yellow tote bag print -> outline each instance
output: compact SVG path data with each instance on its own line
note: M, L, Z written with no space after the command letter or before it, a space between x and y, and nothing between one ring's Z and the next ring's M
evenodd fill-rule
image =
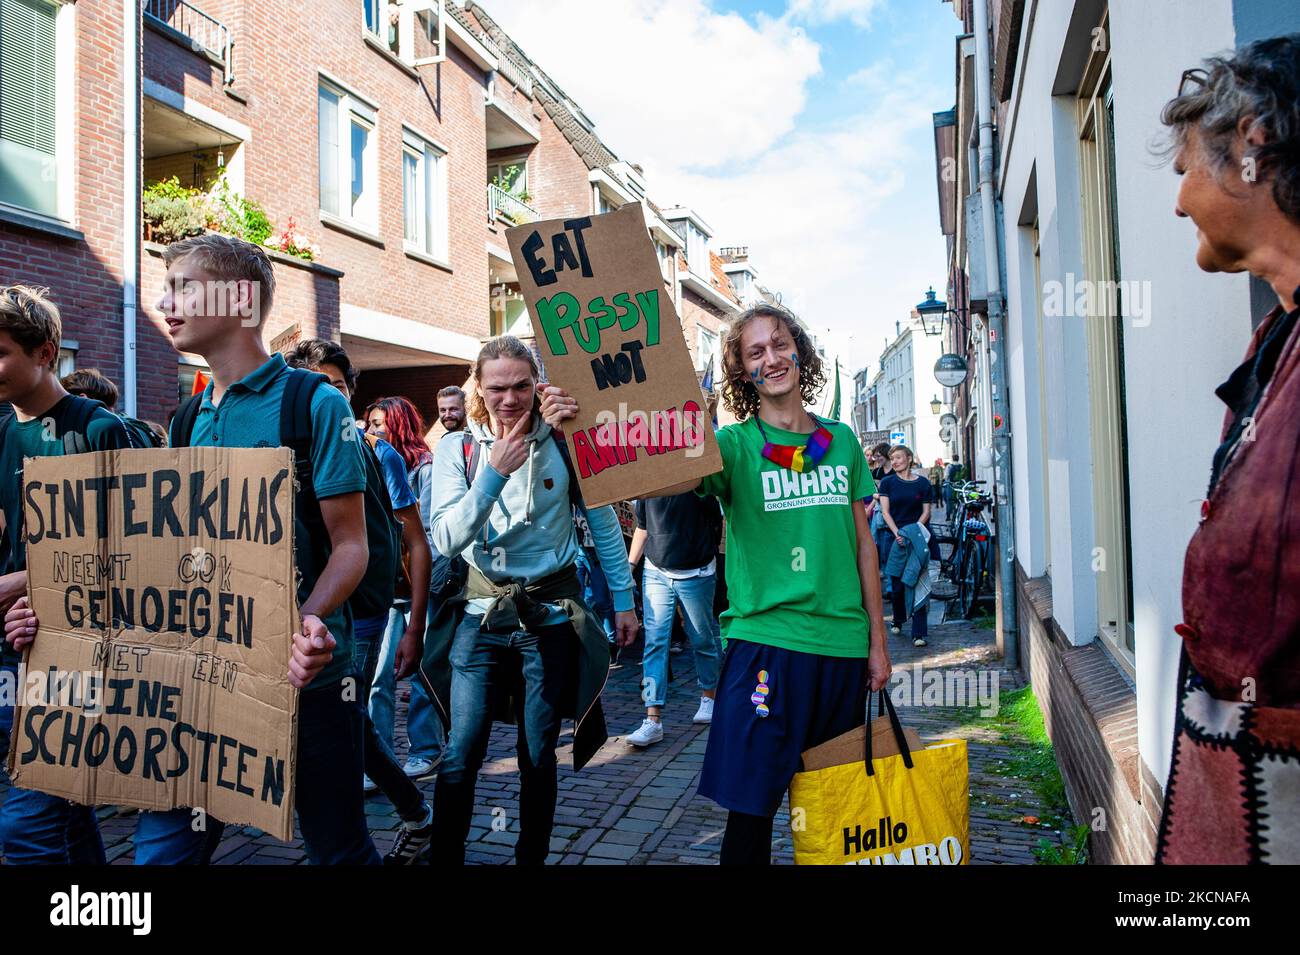
M901 752L869 762L875 772L868 774L866 760L796 773L789 790L796 865L841 864L876 865L961 865L969 863L969 813L967 748L965 739L945 740L909 751L892 704L884 694ZM864 734L869 751L871 732Z

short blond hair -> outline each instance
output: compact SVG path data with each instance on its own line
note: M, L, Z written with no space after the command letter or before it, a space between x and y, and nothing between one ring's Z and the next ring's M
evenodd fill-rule
M18 285L0 287L0 330L9 334L20 347L29 354L48 342L54 344L54 355L48 366L52 369L56 367L61 343L61 318L58 308L49 298L49 289Z
M206 233L171 243L164 251L163 258L167 266L180 259L190 257L216 281L252 281L259 292L259 315L263 320L270 311L273 303L276 281L271 260L261 247L240 239L215 233Z

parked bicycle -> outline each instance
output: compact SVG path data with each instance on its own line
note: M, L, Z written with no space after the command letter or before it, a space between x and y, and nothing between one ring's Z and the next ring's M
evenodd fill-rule
M956 586L956 607L962 619L970 619L977 604L993 595L992 581L993 567L991 556L991 531L984 517L984 510L992 505L992 499L980 488L984 481L967 481L953 486L954 513L949 523L934 528L940 552L940 574Z

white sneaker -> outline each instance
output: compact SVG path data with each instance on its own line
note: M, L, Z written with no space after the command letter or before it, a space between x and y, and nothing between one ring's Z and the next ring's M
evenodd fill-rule
M700 724L711 724L715 699L701 696L699 708L693 718L693 723Z
M363 792L367 794L372 793L378 790L378 785L367 776L363 774Z
M409 779L418 780L429 777L441 762L441 755L436 761L417 757L409 757L403 768L404 773Z
M664 731L662 723L646 718L638 729L626 737L627 743L639 747L645 747L664 740Z

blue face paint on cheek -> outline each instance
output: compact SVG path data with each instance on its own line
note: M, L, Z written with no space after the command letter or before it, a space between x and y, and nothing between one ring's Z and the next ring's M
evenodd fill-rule
M760 384L764 383L764 379L760 376L760 372L757 370L751 372L751 378L755 384Z
M797 368L800 366L800 361L797 353L793 353L791 356L791 360Z

